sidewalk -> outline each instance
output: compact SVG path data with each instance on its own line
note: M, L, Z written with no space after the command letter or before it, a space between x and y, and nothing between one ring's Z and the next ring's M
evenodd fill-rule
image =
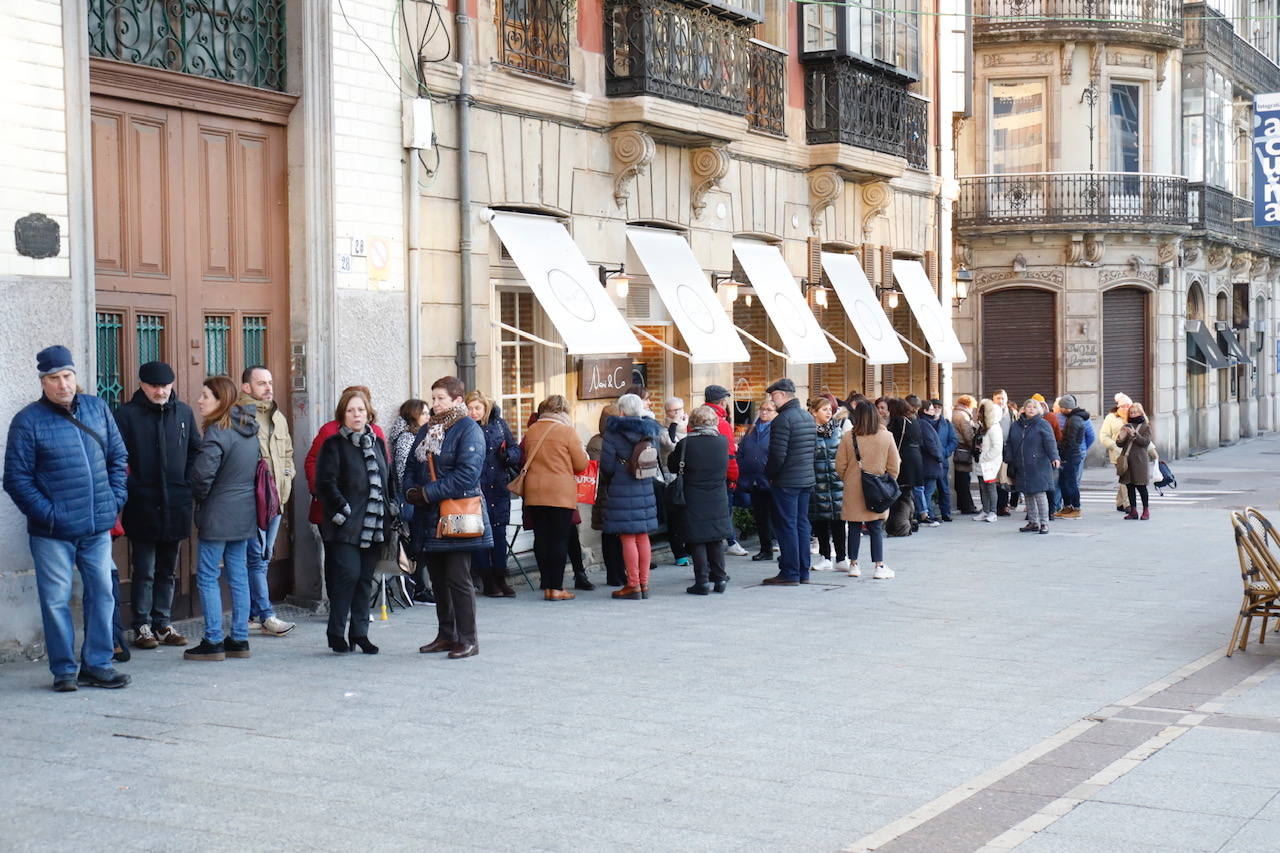
M1225 661L1221 656L1240 599L1226 509L1247 503L1277 511L1280 439L1266 438L1177 465L1187 502L1154 499L1152 522L1127 522L1105 506L1086 506L1084 519L1054 522L1051 536L1022 536L1017 517L978 525L965 518L886 545L898 578L885 582L821 572L799 589L759 587L773 565L730 559L731 587L724 596L688 597L686 570L660 567L647 602L612 601L604 587L570 602L548 604L522 587L516 600L480 599L480 656L460 662L416 653L434 634L434 608L413 608L371 627L383 654L336 656L325 649L323 622L309 617L287 638L252 637L252 659L186 664L174 648L134 653L128 690L53 694L43 663L0 666L2 846L8 849L328 850L358 846L379 850L930 850L1093 850L1280 850L1280 790L1277 767L1280 637Z

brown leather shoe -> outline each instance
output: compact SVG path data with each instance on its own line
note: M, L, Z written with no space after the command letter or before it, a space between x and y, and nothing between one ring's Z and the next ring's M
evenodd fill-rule
M450 659L460 659L475 656L478 652L478 644L456 644L447 656Z
M420 647L419 653L435 653L452 651L457 644L453 641L443 639L438 637L430 643Z
M760 584L764 585L789 586L798 586L799 582L779 574L775 576L763 579Z
M625 586L611 593L613 599L641 600L643 596L642 591L639 587L633 586Z
M544 600L551 601L573 600L576 596L572 592L564 590L552 589L544 590Z
M500 581L498 585L498 589L502 597L516 597L516 593L512 587L504 581Z

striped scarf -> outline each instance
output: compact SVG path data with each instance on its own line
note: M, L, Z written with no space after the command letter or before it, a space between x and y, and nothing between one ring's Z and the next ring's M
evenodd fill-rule
M386 512L383 494L383 480L380 471L374 437L371 429L367 425L362 433L356 433L344 425L339 428L340 434L361 450L365 463L369 486L369 491L360 533L360 545L362 549L384 541L384 531L383 518Z

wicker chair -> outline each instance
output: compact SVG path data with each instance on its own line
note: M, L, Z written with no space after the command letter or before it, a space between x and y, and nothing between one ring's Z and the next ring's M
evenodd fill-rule
M1267 622L1272 616L1280 619L1280 537L1269 521L1257 510L1251 507L1242 512L1232 511L1231 521L1235 538L1243 588L1243 599L1226 653L1229 657L1236 649L1245 650L1253 618L1258 615L1262 620L1258 638L1260 644L1264 642Z

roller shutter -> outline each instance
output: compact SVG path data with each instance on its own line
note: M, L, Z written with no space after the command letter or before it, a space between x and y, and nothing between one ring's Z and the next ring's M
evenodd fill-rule
M984 397L1003 387L1015 405L1019 405L1034 393L1039 393L1051 401L1057 393L1057 355L1055 294L1032 288L1009 288L984 295L982 306L982 387L978 390Z
M1117 392L1123 392L1148 407L1151 401L1148 393L1147 310L1147 293L1140 288L1122 287L1105 292L1103 296L1103 409L1108 411Z

